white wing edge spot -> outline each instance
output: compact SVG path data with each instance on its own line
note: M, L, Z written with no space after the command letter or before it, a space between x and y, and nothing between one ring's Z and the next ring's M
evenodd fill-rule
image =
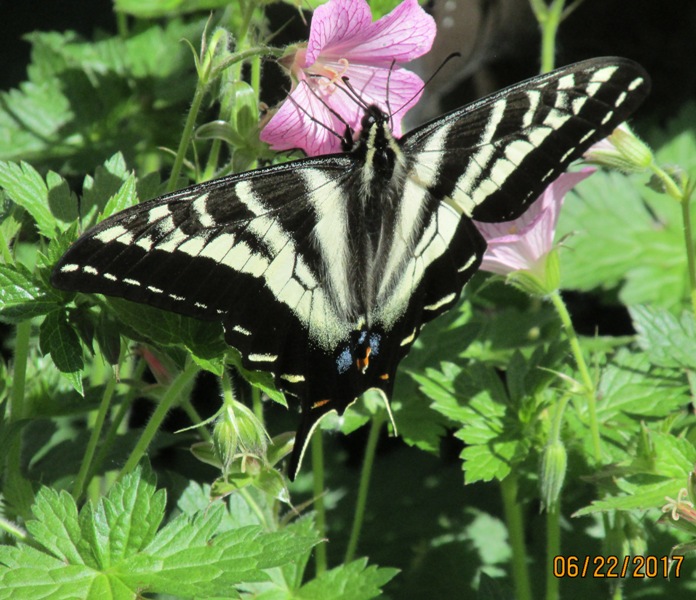
M278 355L266 354L249 354L247 357L249 361L256 362L272 362L277 361Z
M405 346L413 342L415 338L417 332L416 328L414 328L411 334L406 337L401 341L400 346Z
M306 378L302 375L296 374L282 374L281 373L280 378L291 383L297 383L304 382Z
M108 273L104 273L104 278L109 280L112 281L118 281L118 278L112 274Z
M476 255L472 255L463 266L458 269L458 272L463 272L469 269L475 261L476 259Z
M124 278L123 281L124 283L135 286L140 286L141 284L140 282L134 279L130 278Z
M167 295L172 299L176 301L184 301L185 299L185 297L170 293L170 294Z
M151 292L159 294L163 293L163 290L159 288L152 286L147 286L147 290L151 291Z
M591 137L596 133L596 129L592 129L586 133L580 140L579 143L581 144Z
M146 251L150 251L154 244L153 239L148 236L145 236L138 238L135 244Z
M621 92L621 93L617 98L615 102L615 106L618 107L622 104L623 104L627 97L628 96L626 92Z
M208 309L208 305L198 302L194 302L194 306L201 309L205 310Z
M84 272L91 275L98 275L98 273L97 269L91 266L86 266L83 268L83 272Z
M67 264L63 266L62 266L60 270L60 271L64 273L68 273L78 271L80 270L80 266L76 264Z
M553 168L552 168L541 178L542 182L546 181L548 179L555 173L555 169Z
M634 79L628 86L628 91L633 91L637 88L643 85L644 81L642 77L641 77Z
M431 311L435 311L449 303L456 298L456 293L451 293L432 304L422 307L426 310Z
M232 329L237 332L243 335L247 336L251 336L251 332L248 330L238 325L235 325Z
M573 153L576 149L575 147L571 147L561 158L561 162L563 162L567 160Z

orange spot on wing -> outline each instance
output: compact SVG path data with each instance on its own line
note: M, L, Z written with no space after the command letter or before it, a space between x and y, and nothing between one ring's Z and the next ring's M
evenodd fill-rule
M329 399L323 399L325 400L321 400L314 403L311 408L314 409L319 408L331 402L331 400Z
M385 373L379 376L379 378L386 381L387 380L389 380L389 374Z
M359 370L363 373L365 373L369 365L369 357L371 353L371 348L372 347L368 346L365 351L365 355L363 359L359 358L356 361L356 365Z

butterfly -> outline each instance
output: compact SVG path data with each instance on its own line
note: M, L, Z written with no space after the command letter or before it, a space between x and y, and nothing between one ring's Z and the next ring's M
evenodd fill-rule
M340 414L366 390L377 389L390 400L398 366L426 323L455 305L463 288L479 266L487 245L472 221L499 222L516 219L558 175L594 143L603 138L633 113L649 92L649 77L640 65L624 58L597 58L570 65L530 79L444 115L396 139L389 128L389 116L375 106L367 106L356 142L346 152L298 160L206 182L145 202L110 217L83 234L56 264L51 279L56 288L120 297L200 319L222 322L226 342L240 352L244 368L270 372L278 388L299 400L302 412L289 467L291 479L297 474L307 443L321 418L333 410Z

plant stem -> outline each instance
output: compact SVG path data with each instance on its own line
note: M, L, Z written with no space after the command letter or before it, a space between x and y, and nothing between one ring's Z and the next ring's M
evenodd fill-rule
M254 47L234 54L222 63L214 66L212 56L205 56L202 61L204 64L199 71L199 77L194 95L184 127L166 190L170 192L175 190L188 147L191 141L199 111L210 84L218 77L223 70L246 59L264 54L278 55L280 51L264 47Z
M347 564L353 560L357 547L363 523L373 465L380 432L385 419L381 411L379 414L373 417L371 424L362 467L357 499L351 532L343 564Z
M200 108L207 89L207 84L199 80L197 84L193 99L187 117L168 182L166 191L171 192L176 189L178 180L187 150L192 137L195 125Z
M681 200L684 238L686 248L687 264L689 280L690 298L693 312L696 316L696 258L694 248L694 243L693 230L691 218L691 193L687 192L683 196Z
M555 45L558 29L564 15L563 11L565 0L553 0L548 6L544 0L530 0L530 5L541 30L541 73L545 73L553 70L555 61Z
M589 417L589 423L592 439L595 462L599 464L602 458L601 443L596 408L595 386L584 358L579 341L566 306L561 297L559 292L555 291L549 296L554 306L568 337L569 344L581 377L583 385L583 392L586 398Z
M317 428L312 437L311 444L313 476L313 481L314 503L316 514L316 528L322 540L326 540L326 520L324 500L324 489L325 485L324 478L323 447L323 441L320 428ZM318 576L325 572L327 568L327 557L326 544L322 542L315 547L315 563L316 575Z
M94 460L87 479L89 480L93 478L96 472L100 470L109 451L113 446L115 440L119 430L132 404L140 390L139 386L135 385L128 385L128 390L117 411L112 420L108 430L101 443ZM130 377L134 381L140 381L146 366L145 360L140 360ZM129 363L124 363L121 368L121 374L123 378L123 367ZM123 383L126 379L122 378Z
M521 506L517 498L517 477L511 473L500 482L505 516L512 552L512 568L516 600L533 600L527 562L527 552L524 541L523 520Z
M118 481L135 468L146 451L149 445L159 429L164 419L169 411L198 373L200 369L195 363L191 361L180 374L176 377L156 408L135 447L131 453L126 463L119 473L117 480Z
M88 475L95 455L96 450L111 403L116 384L116 377L113 371L107 381L100 405L97 413L95 421L92 425L92 429L89 441L77 476L73 486L73 490L72 494L76 501L80 499L84 493Z
M12 380L11 403L11 420L16 421L29 416L30 408L26 405L25 400L26 372L28 359L31 325L30 321L22 321L16 325L16 332L14 354L14 360Z

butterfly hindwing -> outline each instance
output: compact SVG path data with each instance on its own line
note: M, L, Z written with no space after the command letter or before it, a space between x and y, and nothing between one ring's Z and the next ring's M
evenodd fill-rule
M396 141L391 135L388 117L375 107L368 107L358 142L352 152L297 161L211 181L141 204L111 217L85 233L58 262L51 277L55 287L121 297L201 319L222 321L226 342L240 351L245 368L271 372L279 388L298 398L303 412L290 464L291 478L295 476L311 433L327 412L341 413L365 391L375 387L389 400L398 364L409 351L424 324L456 304L465 283L480 265L486 246L472 219L498 222L517 217L567 165L631 114L647 93L649 82L641 67L624 59L593 59L534 78L430 122Z

